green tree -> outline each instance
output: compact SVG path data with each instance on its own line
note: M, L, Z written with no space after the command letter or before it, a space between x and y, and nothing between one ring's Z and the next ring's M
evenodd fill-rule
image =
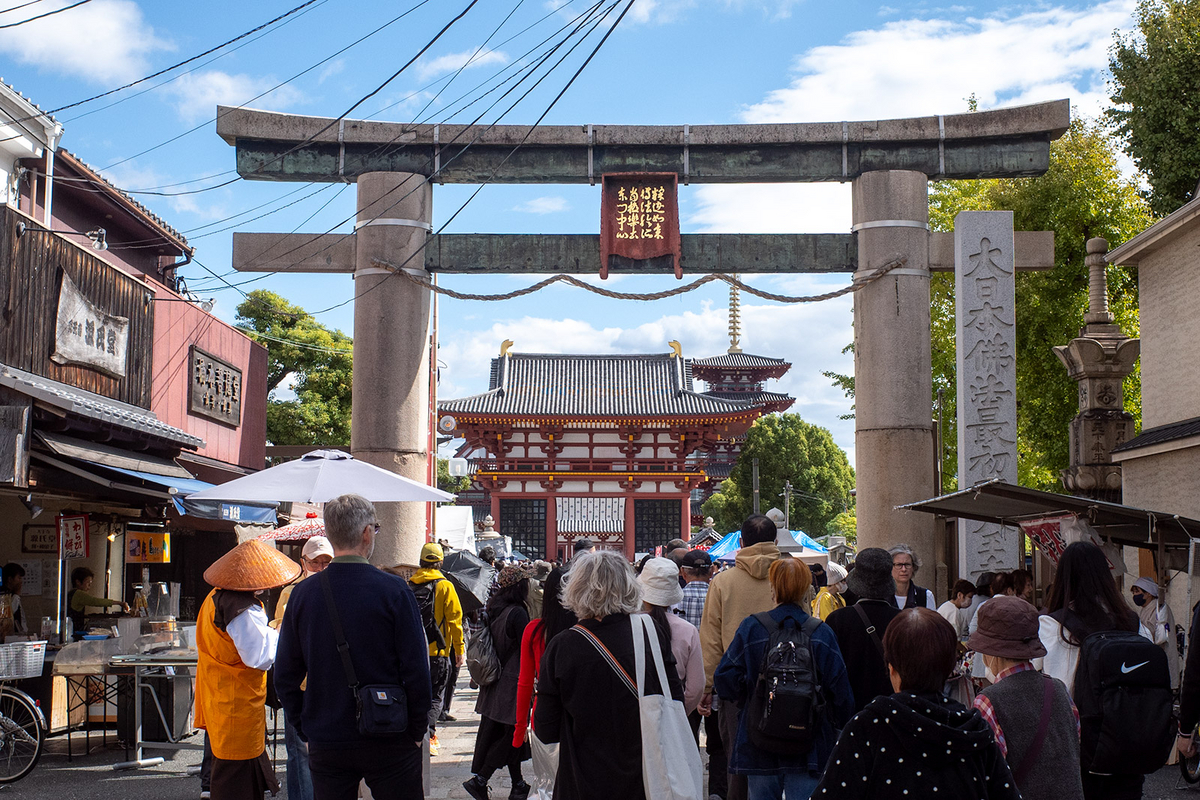
M856 543L857 520L855 510L851 509L838 514L828 525L830 535L831 534L845 537L847 543L852 545Z
M1053 491L1061 490L1058 473L1068 465L1067 424L1077 412L1077 387L1050 348L1077 337L1087 306L1088 273L1084 263L1086 239L1103 236L1114 248L1149 225L1152 217L1134 182L1123 177L1118 169L1114 142L1096 122L1077 118L1064 136L1051 145L1049 172L1036 178L934 183L930 195L930 224L934 230L951 231L955 214L967 210L1012 210L1016 230L1050 230L1055 232L1055 269L1045 272L1019 272L1016 277L1018 444L1018 480L1022 485ZM957 466L955 415L956 364L955 360L954 275L936 273L931 280L933 387L943 389L944 491L954 489ZM1138 329L1136 271L1113 265L1107 269L1110 307L1126 334L1136 337ZM1140 420L1140 373L1135 371L1125 383L1125 409Z
M456 494L470 489L471 483L470 478L465 476L459 477L451 476L449 472L448 459L438 457L437 460L437 488L449 492Z
M1156 215L1165 216L1193 198L1200 175L1200 1L1194 0L1139 0L1136 12L1138 32L1125 35L1116 32L1110 54L1112 100L1115 106L1105 110L1105 117L1123 141L1126 150L1148 181L1150 206Z
M237 308L237 326L262 343L268 349L268 378L267 441L276 445L348 445L350 441L352 358L352 338L337 330L330 330L300 308L271 291L255 290ZM296 397L285 399L278 396L290 385Z
M785 481L791 481L793 493L789 519L793 529L802 530L814 537L827 535L831 521L845 510L854 481L854 472L843 450L837 446L828 430L804 421L797 414L780 414L759 418L751 428L731 476L703 506L703 513L714 517L717 530L727 531L737 529L752 510L752 459L759 458L760 508L764 512L774 506L782 508Z

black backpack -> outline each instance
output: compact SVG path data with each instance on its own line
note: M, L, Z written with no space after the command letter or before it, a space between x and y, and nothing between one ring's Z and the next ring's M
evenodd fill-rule
M825 703L810 639L822 621L812 616L800 627L789 617L778 623L768 613L764 612L753 616L770 633L757 679L745 710L749 742L765 751L781 755L799 755L809 751L824 714Z
M408 582L416 599L419 611L429 644L437 644L439 650L444 650L446 646L445 638L435 619L434 610L436 591L436 585L443 579L436 579L423 583Z
M1161 647L1135 632L1113 630L1088 633L1077 616L1068 611L1051 614L1082 644L1074 681L1073 698L1079 712L1081 729L1080 753L1083 769L1102 774L1149 774L1164 766L1173 746L1177 723L1173 711L1173 698L1167 657Z

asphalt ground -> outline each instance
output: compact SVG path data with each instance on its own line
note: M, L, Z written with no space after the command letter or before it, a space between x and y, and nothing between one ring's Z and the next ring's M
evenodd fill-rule
M47 740L40 762L29 776L14 784L0 785L0 798L23 798L29 800L195 800L199 798L200 782L198 774L189 774L189 767L199 768L201 751L146 751L146 757L165 756L164 764L137 770L114 771L113 765L126 760L125 750L116 741L115 733L110 730L106 747L96 732L92 733L92 752L83 755L84 737L82 733L73 734L72 748L75 756L68 762L66 736L56 736ZM458 720L439 725L440 753L431 758L431 799L469 798L460 784L471 776L470 765L478 717L473 712L476 692L467 688L465 670L452 706L452 713ZM1177 766L1168 766L1147 778L1143 796L1145 800L1200 800L1200 785L1185 785ZM277 745L277 775L281 785L286 787L286 756L283 744L283 722L280 716ZM507 774L502 771L492 778L491 797L497 800L507 798L510 786ZM201 734L185 740L199 744L204 740ZM277 797L287 798L285 787Z

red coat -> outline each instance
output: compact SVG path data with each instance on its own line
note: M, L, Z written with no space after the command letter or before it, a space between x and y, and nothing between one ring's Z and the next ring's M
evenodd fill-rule
M544 623L540 618L529 622L523 632L521 644L520 665L516 703L516 721L513 742L513 747L519 747L524 743L531 714L531 709L535 704L534 694L538 671L545 648Z

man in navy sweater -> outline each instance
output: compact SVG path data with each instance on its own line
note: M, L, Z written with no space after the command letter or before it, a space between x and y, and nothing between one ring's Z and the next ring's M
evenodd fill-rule
M358 732L355 701L337 646L321 580L307 580L295 587L282 622L275 668L275 686L285 712L308 745L315 800L355 800L360 779L365 779L376 800L403 800L423 798L421 748L431 703L431 688L425 634L413 594L402 579L379 570L368 562L379 526L371 502L350 493L325 504L326 533L336 556L321 576L327 575L359 685L402 684L407 697L408 726L405 733L394 737L365 737Z

